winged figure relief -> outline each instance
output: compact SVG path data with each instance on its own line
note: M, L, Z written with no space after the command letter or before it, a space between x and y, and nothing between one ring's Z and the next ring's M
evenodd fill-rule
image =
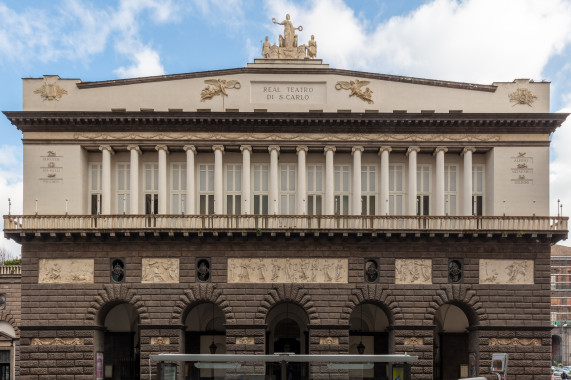
M361 99L369 103L369 104L374 103L372 99L372 91L367 87L363 90L362 86L366 86L370 84L370 81L353 80L355 81L338 81L335 86L336 91L341 89L350 90L349 96L356 96Z
M226 89L240 89L241 85L239 81L234 80L214 79L209 79L204 81L208 86L204 88L201 92L201 101L203 102L214 97L219 95L228 96Z

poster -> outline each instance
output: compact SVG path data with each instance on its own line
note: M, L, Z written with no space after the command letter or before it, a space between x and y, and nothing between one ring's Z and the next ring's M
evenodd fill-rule
M402 366L398 366L394 365L392 368L392 380L404 380L404 367Z
M96 355L96 379L99 380L103 380L103 352L97 352Z

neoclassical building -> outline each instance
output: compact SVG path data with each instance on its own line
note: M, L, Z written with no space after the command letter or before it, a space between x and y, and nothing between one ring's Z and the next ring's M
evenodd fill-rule
M315 58L316 41L301 46L284 38L283 43L264 46L264 57L242 68L151 77L91 82L50 76L23 79L23 110L3 113L24 134L24 215L4 216L5 236L22 243L22 287L20 339L20 379L123 379L158 378L155 365L149 366L149 355L161 353L295 354L408 354L420 357L412 367L413 379L445 379L488 374L493 352L509 353L509 375L516 379L548 379L551 360L550 289L550 246L567 236L567 218L549 216L549 136L568 116L549 112L549 83L521 79L490 84L471 84L335 69ZM394 377L382 363L364 371L331 369L324 364L290 364L287 375L299 379L381 379ZM234 370L198 368L190 363L179 363L179 379L232 378L281 379L280 369L274 365L246 365Z

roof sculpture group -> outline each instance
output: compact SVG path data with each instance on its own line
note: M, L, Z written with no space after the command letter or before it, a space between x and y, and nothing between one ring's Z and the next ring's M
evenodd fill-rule
M312 59L316 57L317 45L313 35L307 45L298 45L298 35L294 33L296 30L300 31L304 30L302 26L294 27L292 22L290 20L290 15L286 13L286 19L278 23L274 17L271 21L275 24L284 26L284 33L279 35L279 45L275 44L271 45L267 35L262 43L262 57L268 59L305 59L310 58Z

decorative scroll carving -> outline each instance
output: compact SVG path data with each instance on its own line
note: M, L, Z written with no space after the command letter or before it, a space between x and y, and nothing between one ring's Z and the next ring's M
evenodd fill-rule
M348 259L316 259L284 258L228 258L228 283L348 283Z
M82 338L33 338L31 344L32 345L83 345L84 343L84 339Z
M179 259L173 258L142 258L142 283L179 283Z
M235 345L236 344L252 345L255 344L255 338L253 337L236 337Z
M432 259L395 259L395 284L432 284Z
M320 337L319 344L322 345L338 345L339 343L339 338L337 337Z
M405 337L404 340L404 345L423 345L424 343L424 342L423 338L419 337Z
M521 284L534 284L534 264L533 260L505 260L481 259L479 265L479 284L512 284L516 285Z
M517 346L541 346L541 340L536 338L530 339L532 338L492 338L488 340L490 346L508 345Z
M228 96L226 89L240 89L241 85L239 81L233 80L228 81L223 79L210 79L203 81L210 86L204 88L201 92L201 102L212 98L219 95Z
M242 133L74 133L73 138L77 140L135 140L139 139L148 140L221 140L237 140L282 141L286 140L291 141L378 141L466 141L502 141L501 136L496 134L420 134L342 134L317 134L263 133L249 133L246 132Z
M525 88L519 88L513 92L508 95L511 103L512 101L514 106L518 104L524 105L525 104L532 107L532 104L538 97L532 93L529 89Z
M371 97L373 93L368 87L363 90L362 87L370 84L370 81L361 81L357 79L354 81L338 81L335 85L335 90L342 90L340 89L350 90L349 97L356 96L370 104L374 103Z
M58 101L64 95L69 93L60 87L56 82L50 83L45 78L42 86L34 91L35 94L39 94L44 101L49 99L49 101L54 100Z
M166 345L170 344L170 338L168 337L151 337L151 345Z
M38 283L94 283L94 259L39 259L39 266Z

